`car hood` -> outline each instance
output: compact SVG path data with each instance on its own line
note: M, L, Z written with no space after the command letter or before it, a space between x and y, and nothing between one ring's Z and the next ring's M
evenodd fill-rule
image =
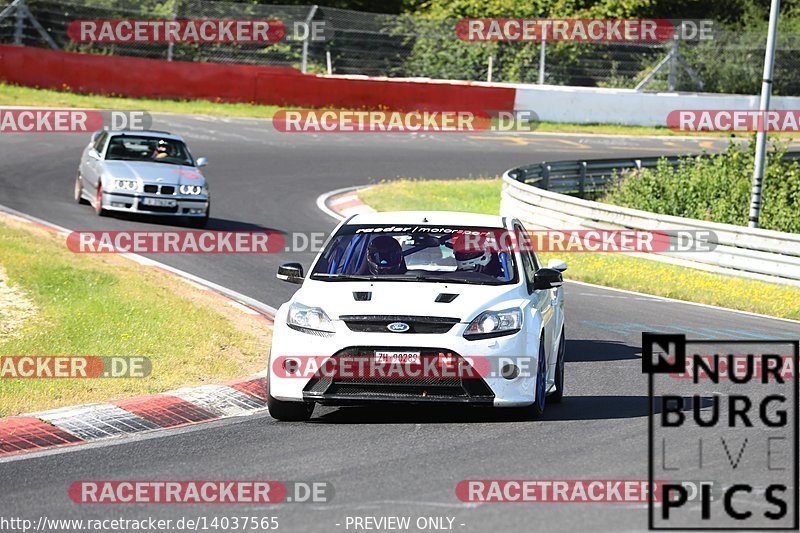
M154 183L162 185L204 185L206 179L194 166L167 164L163 163L132 161L104 161L108 173L115 179L135 179L145 183Z
M430 316L458 318L462 322L470 321L481 312L498 304L506 303L508 307L521 304L522 300L516 301L519 288L515 285L475 285L444 283L410 282L393 282L327 281L307 280L301 289L297 291L291 300L309 306L321 307L334 321L345 315L385 315ZM370 300L357 300L355 293L369 293ZM446 301L437 302L437 297Z

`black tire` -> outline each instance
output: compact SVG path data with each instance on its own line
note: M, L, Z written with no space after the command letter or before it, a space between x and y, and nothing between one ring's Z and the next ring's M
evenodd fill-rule
M308 421L312 415L315 405L314 403L285 401L277 400L268 393L267 402L269 414L276 420L285 421Z
M82 197L83 190L82 179L79 173L76 177L74 187L74 200L77 204L81 205L85 205L90 203Z
M550 395L549 400L554 403L559 403L563 400L564 392L564 377L565 341L565 330L562 329L559 345L556 365L555 384L555 391Z
M541 417L544 412L547 396L546 392L547 388L547 366L545 344L544 336L540 339L539 354L537 368L536 393L535 400L530 409L532 415L536 418Z

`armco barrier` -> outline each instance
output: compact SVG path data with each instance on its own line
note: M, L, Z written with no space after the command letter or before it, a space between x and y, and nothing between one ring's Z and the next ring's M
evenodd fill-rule
M501 215L520 218L530 229L613 229L658 230L710 230L716 237L714 250L703 252L651 254L634 254L720 273L730 274L786 284L800 285L800 234L750 228L653 213L596 202L563 194L520 181L524 169L511 169L504 174L501 198Z
M459 82L360 79L305 75L292 68L191 62L169 62L161 60L67 52L0 44L0 80L21 85L55 89L66 89L80 93L112 94L133 97L187 99L201 99L230 102L247 102L302 107L383 108L399 110L419 109L460 111L513 110L515 89L507 87L497 87Z

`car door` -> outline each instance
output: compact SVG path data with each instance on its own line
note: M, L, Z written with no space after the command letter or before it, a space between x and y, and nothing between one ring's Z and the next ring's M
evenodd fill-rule
M555 347L558 332L557 325L556 307L553 293L555 289L533 290L533 284L535 273L541 265L534 251L521 247L522 265L528 285L532 304L538 311L542 317L543 322L545 351L548 363L548 388L554 384L556 359L554 355L556 351ZM527 230L518 222L514 222L514 230L520 234ZM518 242L527 242L527 240L518 239Z

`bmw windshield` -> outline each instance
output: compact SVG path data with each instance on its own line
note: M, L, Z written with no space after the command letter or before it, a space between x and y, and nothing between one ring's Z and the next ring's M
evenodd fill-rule
M445 226L384 226L348 225L341 228L324 249L311 274L312 279L326 281L412 281L499 285L515 283L517 279L513 253L494 244L485 238L503 229Z
M118 135L111 138L105 159L112 160L150 162L178 165L195 165L184 143L176 139L140 136Z

